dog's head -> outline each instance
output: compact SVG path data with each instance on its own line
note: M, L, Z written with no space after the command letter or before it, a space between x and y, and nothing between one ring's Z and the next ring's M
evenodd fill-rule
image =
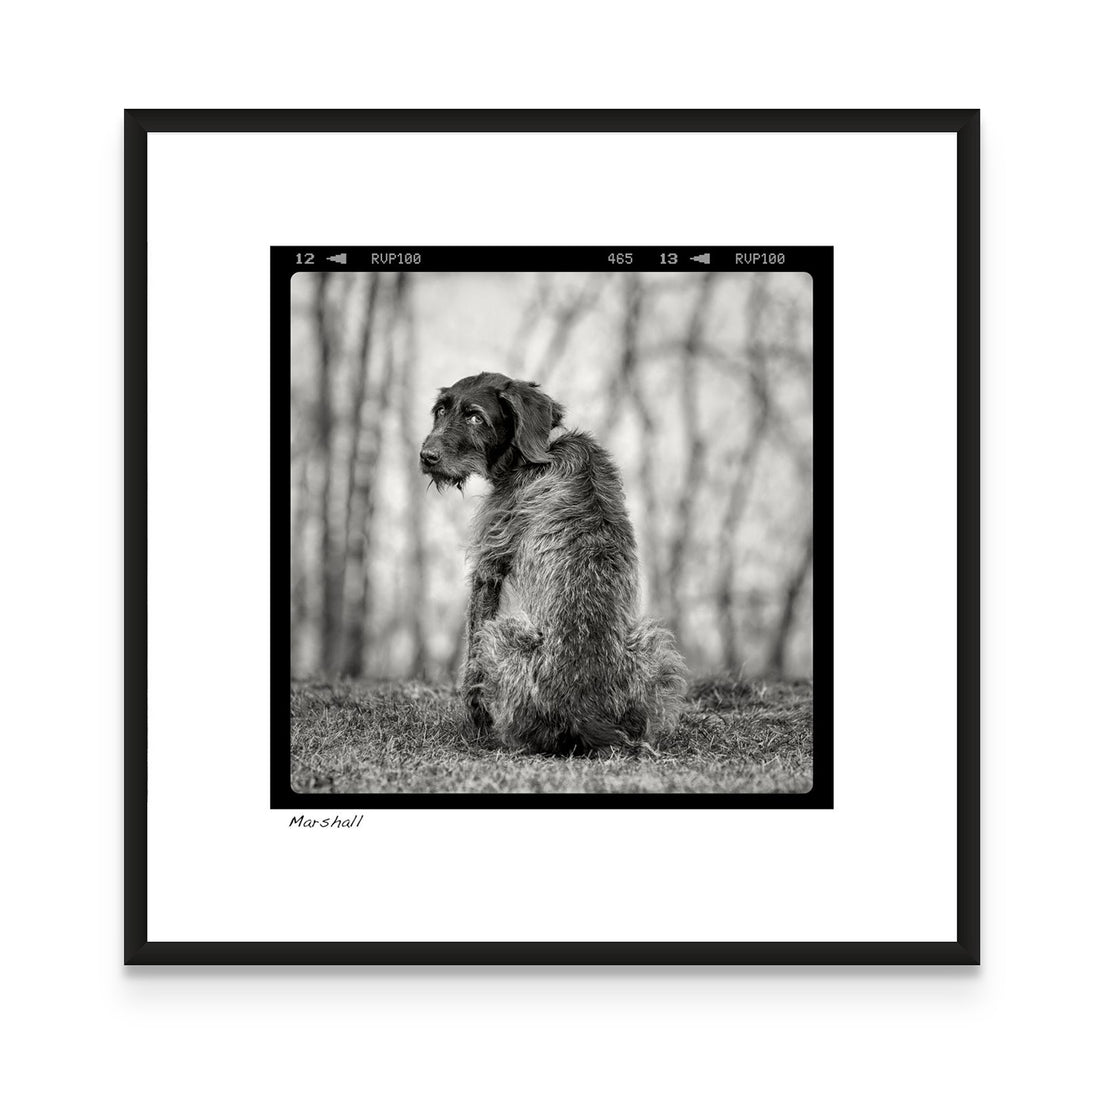
M441 489L449 485L461 487L472 473L488 477L493 473L514 466L549 463L548 445L550 430L560 424L564 411L562 407L539 390L536 383L514 380L500 374L483 373L463 379L440 391L432 410L434 426L422 445L420 460L421 469Z

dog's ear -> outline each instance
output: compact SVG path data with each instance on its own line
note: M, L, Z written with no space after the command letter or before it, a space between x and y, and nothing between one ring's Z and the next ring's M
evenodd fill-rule
M513 442L525 461L531 464L545 464L551 460L546 449L551 429L560 425L564 412L563 407L540 391L537 383L511 380L499 394L499 399L511 409L515 423Z

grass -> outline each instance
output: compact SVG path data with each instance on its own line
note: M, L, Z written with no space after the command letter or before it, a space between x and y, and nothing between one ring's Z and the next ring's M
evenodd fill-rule
M806 792L812 785L813 690L810 682L743 682L708 680L694 683L680 727L657 747L656 753L616 751L606 758L551 758L503 749L490 740L471 741L463 734L460 702L454 689L414 683L304 682L291 686L292 782L295 791L313 793L601 793Z

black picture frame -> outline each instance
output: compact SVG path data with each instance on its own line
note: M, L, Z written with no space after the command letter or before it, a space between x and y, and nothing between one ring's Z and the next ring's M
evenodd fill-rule
M635 964L978 964L980 931L979 470L980 262L979 113L976 109L928 110L131 110L125 111L125 285L125 572L124 887L124 960L126 964ZM334 942L150 942L148 938L147 700L147 333L147 135L153 132L507 132L935 132L956 134L957 164L958 633L956 940L937 942Z

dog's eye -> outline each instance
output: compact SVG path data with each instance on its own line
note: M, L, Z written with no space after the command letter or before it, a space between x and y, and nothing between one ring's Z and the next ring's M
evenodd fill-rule
M471 412L466 415L467 422L475 426L481 425L484 422L482 417L478 413Z

